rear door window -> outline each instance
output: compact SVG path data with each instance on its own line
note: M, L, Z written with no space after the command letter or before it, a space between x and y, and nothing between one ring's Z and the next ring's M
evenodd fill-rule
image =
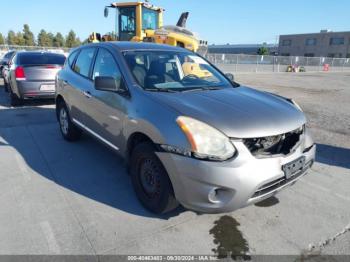
M74 71L79 74L85 77L89 77L91 65L93 61L94 56L96 49L97 48L84 48L86 49L82 49L78 56L78 57L73 68Z
M66 59L64 55L47 53L23 53L18 56L18 63L21 65L63 65Z

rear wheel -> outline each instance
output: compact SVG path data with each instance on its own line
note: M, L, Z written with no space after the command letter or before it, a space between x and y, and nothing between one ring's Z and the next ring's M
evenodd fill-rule
M133 151L130 160L130 170L133 186L137 196L141 203L151 212L159 214L166 213L176 208L179 204L175 198L171 182L165 169L155 153L153 145L148 142L137 145Z
M8 85L6 81L4 79L4 86L5 92L8 92Z
M60 129L62 135L65 140L70 141L74 141L78 140L81 136L82 132L79 128L77 128L71 120L69 114L69 112L65 103L64 102L60 102L57 107L58 121L59 121Z
M19 106L23 104L23 100L18 97L17 94L13 93L11 88L9 85L8 88L10 99L10 105L14 107Z

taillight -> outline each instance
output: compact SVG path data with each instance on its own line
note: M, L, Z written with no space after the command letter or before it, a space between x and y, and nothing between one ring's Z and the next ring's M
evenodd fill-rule
M24 69L22 66L18 66L15 70L15 76L16 80L26 80Z

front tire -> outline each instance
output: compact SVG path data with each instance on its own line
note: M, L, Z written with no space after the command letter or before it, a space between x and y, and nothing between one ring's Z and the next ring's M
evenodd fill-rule
M133 151L130 160L130 170L133 187L138 198L145 208L156 214L163 214L173 210L179 205L175 198L171 182L165 169L155 153L153 145L147 142L137 145Z
M64 102L60 102L57 106L57 115L61 133L64 139L71 142L79 140L82 134L82 131L74 125L70 118L69 112L65 103Z

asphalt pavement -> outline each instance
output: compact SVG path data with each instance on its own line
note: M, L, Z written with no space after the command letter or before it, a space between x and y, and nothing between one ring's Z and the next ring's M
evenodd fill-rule
M263 90L274 92L293 98L302 106L309 120L308 125L311 129L318 147L317 161L308 175L276 196L261 203L231 213L214 215L200 214L180 208L167 216L155 216L144 209L137 200L122 160L108 148L86 135L78 143L67 143L60 134L52 101L34 102L18 108L10 108L8 97L0 85L0 254L53 254L82 255L125 254L159 255L212 254L230 253L252 255L293 255L303 258L313 255L327 254L350 255L350 73L283 74L245 74L235 75L238 82Z

